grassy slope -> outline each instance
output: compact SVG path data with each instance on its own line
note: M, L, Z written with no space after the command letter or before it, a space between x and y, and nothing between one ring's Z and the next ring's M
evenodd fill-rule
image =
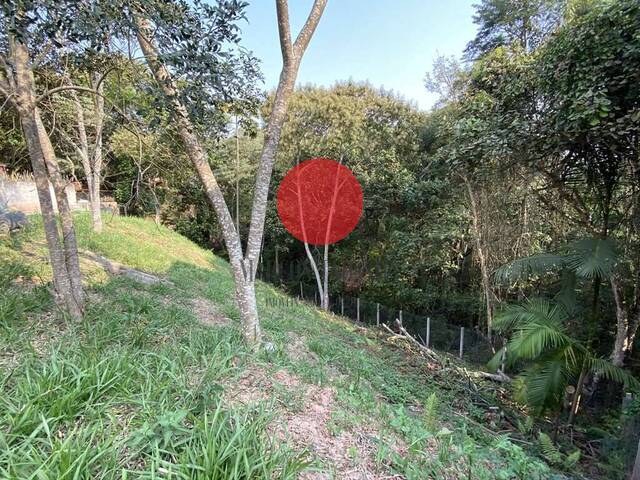
M90 264L84 264L90 300L85 320L77 324L57 315L43 283L48 277L41 231L37 218L30 229L0 244L0 478L265 478L296 478L304 468L303 478L364 478L365 472L377 478L471 478L476 479L555 478L543 460L526 452L505 435L492 434L488 429L501 430L500 419L491 418L486 405L492 401L493 391L480 383L476 400L469 396L469 384L447 372L431 371L423 360L389 344L379 332L364 329L302 303L276 304L272 299L287 299L279 290L260 284L258 292L262 322L275 351L254 356L245 350L236 326L238 315L233 300L233 283L226 263L171 231L135 217L106 219L105 234L91 234L87 215L77 217L80 246L141 270L164 276L176 286L142 286L124 278L108 276ZM232 321L228 325L204 326L191 309L193 298L211 302ZM275 439L282 419L291 432L288 445Z

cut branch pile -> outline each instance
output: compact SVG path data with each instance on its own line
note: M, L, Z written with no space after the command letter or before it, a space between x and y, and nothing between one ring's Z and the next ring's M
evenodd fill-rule
M389 338L400 338L407 341L411 345L419 350L422 354L435 363L443 366L449 363L442 355L422 344L405 329L400 322L396 318L395 325L399 332L394 332L387 324L382 324L383 328L393 336ZM507 383L511 381L511 378L500 370L495 373L491 373L480 371L470 371L463 367L453 365L455 370L466 377L487 379L498 382Z

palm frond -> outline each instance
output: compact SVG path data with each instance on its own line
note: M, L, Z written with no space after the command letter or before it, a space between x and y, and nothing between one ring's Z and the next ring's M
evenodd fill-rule
M578 277L587 279L596 278L606 278L614 268L618 258L614 243L609 239L596 238L588 237L572 243L568 246L567 262L567 266L576 273Z
M521 374L525 391L527 404L540 411L556 408L562 402L570 374L565 363L557 358L554 354L532 365Z
M625 370L612 364L610 361L602 358L592 357L589 362L589 366L592 372L612 381L617 382L636 389L640 388L640 382L635 377Z
M567 317L565 309L559 304L543 299L533 299L523 304L511 306L504 310L496 319L499 330L512 332L507 348L507 363L510 367L522 360L534 360L543 359L547 356L557 354L557 360L563 362L568 369L573 369L578 361L576 357L582 356L582 348L571 336L566 333L564 324ZM497 368L501 359L497 353L489 363L489 368Z
M562 306L569 316L575 317L580 309L578 304L576 288L577 284L577 278L575 272L566 268L562 273L560 284L560 289L554 297L555 301Z
M543 253L526 257L515 260L497 269L494 273L494 277L497 283L506 284L513 283L518 280L523 279L535 274L542 275L555 270L563 268L566 260L564 256L552 253Z
M526 317L527 313L526 309L520 304L513 305L509 305L505 307L496 314L493 321L493 328L498 333L507 334L519 328L519 326Z
M539 357L543 353L547 351L566 347L572 345L574 340L563 332L550 323L533 323L528 325L524 328L509 342L508 347L511 361L518 360L533 360Z
M541 298L533 298L524 303L507 306L496 315L494 319L494 329L501 333L506 333L511 331L520 329L525 325L538 321L550 321L561 325L567 318L566 311L559 306Z

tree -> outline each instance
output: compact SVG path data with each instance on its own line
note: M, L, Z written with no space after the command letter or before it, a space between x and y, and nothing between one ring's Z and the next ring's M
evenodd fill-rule
M157 39L169 25L156 15L156 25L151 22L150 10L134 11L139 45L154 76L164 92L177 123L178 132L189 157L205 187L207 196L218 216L235 279L237 299L245 338L253 346L260 342L261 336L255 293L255 278L262 242L270 180L281 131L286 118L287 106L302 58L326 5L326 0L316 0L306 21L296 40L292 44L286 0L276 0L278 24L283 61L283 68L265 133L265 140L257 171L250 227L245 255L243 255L240 239L221 189L209 165L193 122L179 94L179 88L167 66L159 46ZM218 23L219 31L223 32L222 38L216 38L214 44L197 45L193 41L193 35L202 34L202 23L192 16L184 4L178 5L192 22L180 31L172 30L174 37L182 34L185 41L196 51L203 53L203 45L219 49L224 40L235 40L231 22L240 16L239 4L225 4L219 4L215 12L205 9ZM170 37L161 37L164 42ZM224 28L220 27L220 23L224 23ZM198 40L205 40L201 35Z
M43 16L37 13L37 8L50 6L16 2L2 7L0 20L3 34L0 40L0 59L3 69L0 73L0 92L17 113L23 130L35 179L52 269L56 299L73 317L81 317L84 306L84 296L77 250L77 244L72 216L65 192L65 186L51 141L44 126L38 105L41 100L54 92L55 88L39 94L34 77L34 70L42 58L34 59L32 53L44 48L44 54L52 46L48 43L50 30L58 28L58 33L64 37L66 24L69 18L63 15L72 15L76 9L72 6L61 16L64 6L59 5L60 10L52 8ZM50 189L52 184L61 220L62 232L58 230Z
M550 171L554 183L572 196L572 204L585 228L605 238L614 237L622 243L625 260L620 262L610 281L614 295L617 324L612 359L618 365L623 365L625 353L631 349L640 318L640 246L638 242L640 202L639 175L640 88L637 83L640 66L640 43L636 34L640 26L640 6L634 1L597 3L567 23L543 48L536 67L536 76L542 100L540 132L538 143L540 150L549 152L545 170ZM580 190L574 187L579 180L584 187Z
M535 218L527 201L529 180L516 160L520 158L519 152L510 143L511 135L516 135L518 123L505 125L502 109L511 104L520 105L522 83L513 83L511 79L526 63L518 57L510 55L504 48L498 48L475 63L467 75L464 92L458 101L446 106L447 116L442 135L448 136L447 140L436 150L435 155L448 165L452 177L461 183L467 201L470 236L473 242L472 253L478 264L485 314L486 336L491 339L494 312L498 299L491 275L493 269L517 255L528 251L534 245L530 237L530 219Z
M105 117L104 84L106 73L92 72L90 88L97 92L92 98L92 115L94 135L91 144L87 132L87 125L85 120L84 109L75 91L71 91L76 114L79 143L76 147L84 172L89 194L89 200L92 219L93 230L98 233L102 231L101 202L101 186L103 163L103 141Z
M463 92L463 68L455 57L451 56L437 55L432 66L432 71L427 73L424 80L426 89L431 92L435 93L439 96L436 108L444 105L449 102L454 102L459 100Z
M56 129L64 141L69 144L80 161L86 181L89 195L89 203L92 220L93 230L98 233L102 231L101 200L101 185L103 170L103 141L106 117L104 84L108 69L102 74L98 65L92 65L87 75L89 85L86 90L96 92L91 94L91 103L88 108L83 102L77 91L71 87L68 91L73 112L70 116L74 120L68 122L74 125L67 134L64 127ZM67 86L73 87L69 74L67 78ZM74 77L81 76L74 72ZM54 105L54 110L59 105Z
M465 50L466 58L474 60L483 56L498 47L509 46L519 48L526 52L530 52L542 44L545 38L559 25L563 18L563 2L556 0L482 0L480 4L476 5L476 13L473 18L474 22L478 27L478 32L475 39L468 44Z

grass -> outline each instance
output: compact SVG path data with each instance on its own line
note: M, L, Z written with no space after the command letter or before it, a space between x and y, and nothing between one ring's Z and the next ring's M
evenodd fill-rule
M47 288L50 275L44 257L43 234L37 217L26 231L0 242L0 479L296 479L304 470L319 471L329 478L344 478L345 467L406 478L541 479L566 477L549 467L535 446L522 448L513 435L490 433L503 427L487 423L487 405L497 401L494 390L480 384L477 399L469 396L469 384L449 373L430 370L423 361L388 343L379 332L364 329L300 302L276 303L285 294L269 285L259 284L258 299L264 329L275 349L255 356L245 349L238 327L238 312L233 300L233 283L227 263L168 229L138 218L107 218L104 234L91 233L89 216L79 215L76 220L80 246L119 262L167 278L173 285L144 286L120 277L109 277L91 264L82 263L90 299L84 321L74 323L56 310ZM310 420L315 409L325 407L311 394L332 396L331 407L321 428L330 440L341 439L333 458L295 441L295 436L277 437L272 426L283 419ZM208 300L230 319L230 324L212 327L200 323L189 303L195 298ZM248 403L229 400L230 392L237 394L247 380L257 378L262 371L265 388L249 384L256 392Z

